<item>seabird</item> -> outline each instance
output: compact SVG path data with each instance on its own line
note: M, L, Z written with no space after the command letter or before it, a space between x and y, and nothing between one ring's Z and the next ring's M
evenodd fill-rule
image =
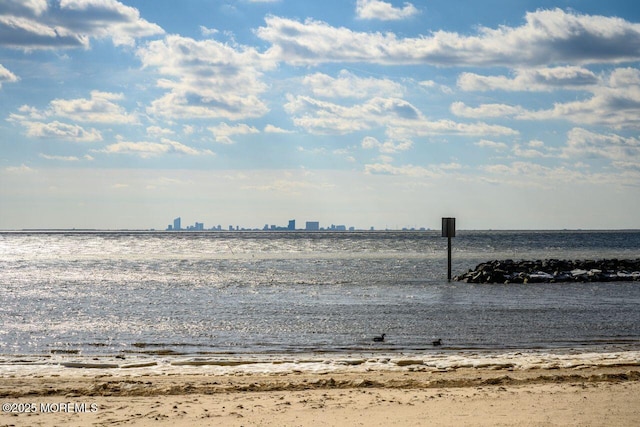
M439 340L432 341L432 345L435 346L440 346L442 345L442 341L441 339L437 339Z
M373 338L373 341L376 342L383 342L386 334L383 333L381 336L377 336Z

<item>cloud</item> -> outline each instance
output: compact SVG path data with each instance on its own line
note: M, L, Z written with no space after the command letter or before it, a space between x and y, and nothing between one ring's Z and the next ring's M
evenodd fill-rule
M432 80L425 80L419 82L419 85L424 88L430 89L435 88L442 92L446 94L450 94L453 93L452 89L449 87L445 85L441 85Z
M90 94L90 98L66 99L56 99L51 101L49 108L45 113L49 116L55 116L62 117L83 122L125 124L131 124L139 122L136 115L128 114L123 107L113 101L124 100L124 95L115 93L103 92L94 90Z
M128 114L125 109L115 102L125 98L122 94L97 91L92 91L89 99L85 98L69 99L53 99L45 110L40 110L35 107L24 105L19 108L19 114L10 114L10 120L15 121L30 121L35 120L42 121L51 117L61 117L72 120L82 122L113 124L138 124L138 117L134 114Z
M77 162L81 160L81 158L80 158L76 156L69 156L49 155L41 153L40 152L39 157L49 160L67 162ZM93 159L94 158L88 155L86 155L82 157L82 159L92 161Z
M413 146L413 142L409 140L401 141L396 143L396 142L390 140L383 143L379 142L376 138L369 136L363 139L361 143L362 148L369 149L376 148L382 153L388 154L395 153L401 151L405 151L409 149Z
M0 6L0 46L29 50L38 49L78 48L88 48L91 38L101 39L110 38L115 45L133 45L137 38L163 34L162 28L141 18L138 10L115 0L55 0L51 1L41 0L5 0Z
M574 128L567 134L567 144L562 150L562 156L569 158L605 158L613 161L615 165L627 167L629 163L634 164L640 164L640 139L633 137L625 137L614 134L602 134L596 133L580 128Z
M19 166L10 166L5 168L5 172L13 174L28 174L36 172L36 170L28 166L23 163Z
M265 134L266 133L283 134L289 134L294 133L293 131L280 128L276 126L269 124L267 124L264 129Z
M361 130L365 130L402 120L413 121L421 117L421 113L413 105L406 101L398 98L387 98L375 97L361 104L346 106L330 102L318 100L307 96L298 96L288 95L288 101L284 107L287 112L293 115L293 123L311 133L320 134L346 134Z
M136 155L142 158L147 158L154 157L166 154L175 154L196 156L197 155L213 155L214 153L209 150L198 150L178 142L167 139L162 139L161 143L144 141L140 142L133 142L123 141L111 144L99 150L93 150L96 152L108 154L121 154Z
M395 20L399 20L416 15L419 11L410 3L404 3L404 8L395 8L392 4L378 0L357 0L356 7L356 16L360 19Z
M457 86L465 91L491 91L495 90L514 91L551 91L559 89L582 89L599 83L598 77L588 69L576 66L530 69L520 69L516 70L514 79L504 76L483 76L472 73L463 73L459 76Z
M386 135L394 139L405 139L422 136L443 135L441 134L472 136L499 135L503 136L514 135L518 135L519 131L504 126L487 124L483 122L469 123L462 123L444 119L435 121L421 120L414 123L400 123L387 127Z
M1 89L3 83L11 83L19 81L19 78L14 74L10 71L0 64L0 87Z
M153 101L147 110L149 114L173 119L198 118L202 119L219 118L234 120L259 117L268 112L268 106L258 97L268 88L261 80L263 70L271 68L272 64L253 48L247 47L233 47L214 40L197 41L189 38L172 35L162 40L150 42L144 47L139 49L137 53L145 68L156 68L159 74L169 77L158 80L158 87L168 90L166 95Z
M604 84L591 89L592 98L564 103L556 103L552 109L536 111L531 111L521 115L521 118L533 120L564 119L576 123L590 125L603 125L618 129L629 128L640 129L640 70L633 68L615 69Z
M497 150L504 150L508 148L507 144L501 142L497 142L483 139L482 140L475 142L474 145L484 148L491 148Z
M454 102L450 108L451 112L456 116L472 118L493 117L499 117L516 116L525 113L526 111L523 107L506 105L504 104L483 104L475 108L466 106L463 102Z
M215 29L211 29L201 25L200 28L199 26L202 35L206 37L214 35L219 33L219 30Z
M103 140L100 132L94 128L87 130L80 126L63 123L56 121L47 123L27 121L19 122L25 127L27 136L35 138L54 139L77 142L94 142Z
M395 144L405 144L414 137L441 134L464 135L515 135L519 133L507 127L482 123L460 123L449 120L430 121L414 106L407 101L397 98L386 98L376 97L359 104L348 106L315 99L307 96L298 96L288 95L288 101L284 106L285 110L290 114L295 125L305 129L308 133L325 135L334 134L343 135L355 132L380 128L386 128L386 136Z
M523 146L520 144L515 144L512 150L515 156L527 158L555 157L557 155L553 152L558 151L551 148L545 146L543 141L536 140L532 140L527 143Z
M418 178L437 178L442 177L447 169L457 169L459 165L433 165L426 167L411 165L394 166L388 163L378 163L374 164L369 164L365 165L365 174L397 175Z
M608 78L602 80L599 85L587 87L591 97L585 99L563 103L559 102L554 104L552 108L537 110L529 110L521 106L514 106L502 104L482 104L477 107L469 107L461 102L454 102L451 106L451 112L458 116L475 118L488 117L511 117L521 120L565 120L575 123L586 125L602 125L611 127L615 129L640 129L640 70L633 68L620 68L612 71Z
M601 183L604 178L602 175L588 174L579 170L574 170L563 166L559 167L551 167L531 162L516 161L509 164L498 164L481 166L480 169L488 174L497 178L496 180L488 179L492 182L518 187L535 187L547 189L557 188L558 183L577 183L596 182Z
M207 128L214 134L216 142L224 144L235 144L231 137L235 135L240 135L255 134L259 133L259 130L246 124L239 124L235 126L231 126L225 123L220 123L220 125L213 127Z
M346 70L341 70L337 78L321 73L317 73L304 77L303 84L311 88L314 95L329 98L368 98L373 96L392 97L401 97L405 91L403 86L389 79L363 78L358 77Z
M154 137L158 137L167 136L175 134L173 130L156 126L149 126L151 127L147 127L146 131L148 136Z
M580 14L554 9L526 13L524 25L516 27L501 26L496 28L479 27L477 35L462 35L454 32L438 31L415 38L399 38L393 33L372 33L356 32L343 27L337 28L323 22L309 19L304 22L269 15L265 20L266 25L256 31L257 36L272 44L267 53L274 60L300 65L330 62L360 62L384 64L427 64L441 66L476 66L541 67L549 65L618 63L640 60L640 24L630 22L620 18Z

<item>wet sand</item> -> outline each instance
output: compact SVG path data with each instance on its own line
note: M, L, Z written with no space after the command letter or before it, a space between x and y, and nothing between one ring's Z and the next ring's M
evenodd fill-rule
M118 375L84 369L73 369L61 374L8 375L0 378L0 401L5 405L13 403L12 411L0 413L0 426L134 426L170 425L174 427L215 425L234 426L385 426L394 425L487 426L504 425L535 426L634 426L640 424L640 366L619 366L514 370L510 368L465 368L445 370L416 370L410 367L401 371L307 373L303 372L245 373L214 375L197 371L162 374L134 370Z

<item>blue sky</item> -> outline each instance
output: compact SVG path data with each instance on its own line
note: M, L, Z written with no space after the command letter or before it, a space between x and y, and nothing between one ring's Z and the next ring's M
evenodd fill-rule
M368 228L438 227L441 216L457 216L460 229L640 228L640 6L628 1L401 1L174 0L6 0L0 3L0 229L45 228L163 228L179 215L185 224L260 227L266 224L286 225L289 219Z

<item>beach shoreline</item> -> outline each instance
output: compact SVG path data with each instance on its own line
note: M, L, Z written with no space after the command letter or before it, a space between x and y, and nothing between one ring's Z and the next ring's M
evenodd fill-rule
M631 357L603 356L599 363L530 365L477 363L463 367L438 368L405 361L392 369L363 369L363 364L343 365L345 369L318 371L291 370L266 372L234 371L221 374L207 366L182 367L179 371L152 371L148 367L123 370L65 368L61 371L2 373L0 384L0 400L3 404L0 426L168 425L177 426L221 425L238 426L269 425L324 425L333 426L356 425L524 425L528 426L551 425L634 425L640 417L640 359L633 352Z

